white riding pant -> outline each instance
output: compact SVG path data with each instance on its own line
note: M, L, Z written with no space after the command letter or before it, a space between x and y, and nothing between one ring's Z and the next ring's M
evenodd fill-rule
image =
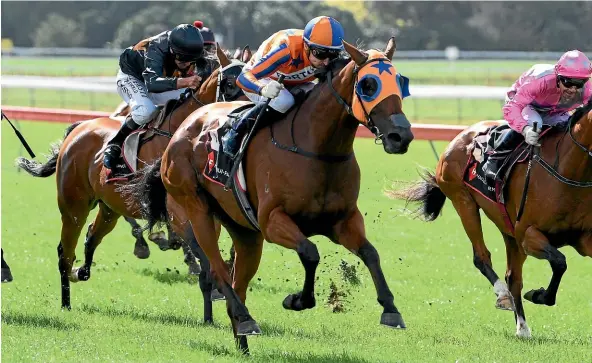
M271 100L269 106L278 112L285 113L294 105L295 101L293 96L288 89L282 89L277 97ZM261 103L266 102L267 98L258 94L254 93L245 92L245 94L252 102L257 103ZM309 82L289 87L292 89L302 89L306 92L310 91L315 85L313 82ZM258 81L265 85L273 79L269 78L265 78Z
M130 75L126 74L119 70L116 79L118 95L129 105L132 118L138 125L143 125L149 122L157 109L157 106L164 105L168 100L178 98L186 89L181 89L158 93L149 93L145 83Z

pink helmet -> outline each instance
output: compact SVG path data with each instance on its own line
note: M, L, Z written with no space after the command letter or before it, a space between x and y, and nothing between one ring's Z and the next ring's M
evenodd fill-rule
M555 70L557 75L569 78L590 78L592 75L592 64L587 56L579 50L572 50L563 54L555 66Z

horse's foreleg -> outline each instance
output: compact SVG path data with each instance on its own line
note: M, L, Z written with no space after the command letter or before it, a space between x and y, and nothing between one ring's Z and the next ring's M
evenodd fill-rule
M339 243L362 259L362 260L367 267L372 277L377 293L378 301L383 308L380 324L394 328L407 328L402 317L394 303L394 297L387 283L380 265L380 260L378 252L374 247L366 238L363 218L359 210L356 210L351 216L337 224L334 229L334 239Z
M524 295L524 298L536 304L542 304L550 306L555 305L556 300L556 296L561 279L567 268L565 256L549 243L548 239L536 227L530 226L526 232L522 244L526 253L539 259L544 259L549 261L553 274L547 289L541 288L537 290L531 290Z
M233 287L242 302L246 304L247 290L248 286L258 269L261 258L263 246L263 238L261 234L241 227L230 229L229 227L228 231L233 241L235 256L233 264ZM238 322L231 317L230 310L228 310L230 316L233 324L236 342L239 348L243 353L248 354L249 350L246 336L240 336L236 335ZM227 308L231 307L227 304Z
M283 302L283 308L298 311L311 308L316 305L314 294L314 287L316 270L320 260L319 254L316 245L306 238L295 223L291 219L281 208L276 208L269 213L269 218L265 227L265 238L272 242L296 251L300 259L305 270L305 279L302 291L296 294L288 295Z
M129 223L132 228L132 234L136 239L134 247L134 254L137 258L142 259L146 259L150 256L150 252L149 247L143 236L142 228L136 221L136 220L130 217L124 216L124 219Z

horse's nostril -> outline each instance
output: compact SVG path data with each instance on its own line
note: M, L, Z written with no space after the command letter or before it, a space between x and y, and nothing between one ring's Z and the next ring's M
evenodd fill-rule
M401 136L397 133L389 133L387 137L390 141L397 143L400 143L402 140Z

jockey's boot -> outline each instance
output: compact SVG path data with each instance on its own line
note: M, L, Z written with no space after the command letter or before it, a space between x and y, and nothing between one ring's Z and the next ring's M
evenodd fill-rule
M482 170L484 171L486 178L496 182L496 180L499 169L503 164L506 158L516 146L520 143L521 139L520 134L512 130L506 134L496 147L494 155L490 155L486 163L482 166Z
M103 162L105 167L108 169L114 169L121 156L121 149L122 145L125 140L133 131L138 129L140 126L132 118L129 114L126 119L117 133L107 144L104 154L104 158Z
M483 172L484 170L485 176L486 178L491 180L492 181L496 181L497 173L502 165L505 159L506 158L500 157L491 157L491 155L482 167Z
M265 103L259 103L244 113L240 119L233 123L232 127L222 138L223 152L229 156L234 157L238 151L243 137L251 128L260 112L265 107ZM277 111L270 107L268 107L264 112L259 122L259 127L266 125L269 121L273 121L283 115L281 112Z

